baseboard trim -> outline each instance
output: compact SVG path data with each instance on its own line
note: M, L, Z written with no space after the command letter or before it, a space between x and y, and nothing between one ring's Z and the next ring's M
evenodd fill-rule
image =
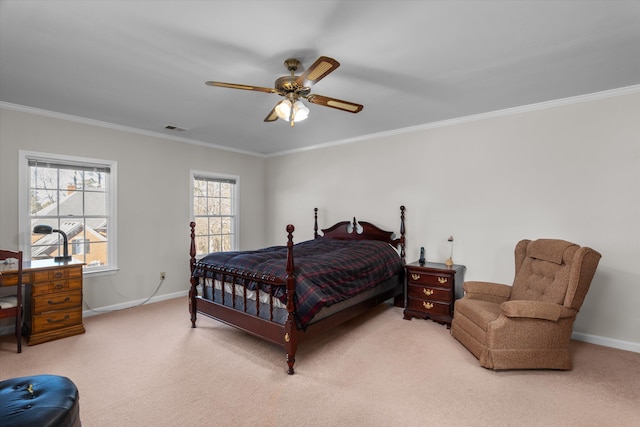
M629 341L625 341L606 337L588 334L577 332L573 332L571 338L575 340L589 343L608 347L640 353L640 343L637 343Z
M157 296L148 300L144 299L118 304L85 310L83 312L83 317L89 317L114 311L131 308L143 304L148 304L186 296L188 295L188 290ZM640 353L640 343L638 343L578 332L573 332L571 338L575 340L603 346L639 353ZM13 326L9 325L0 327L0 335L7 335L13 333Z
M157 296L152 298L147 301L147 299L142 299L114 305L97 308L87 309L83 310L83 317L89 317L110 312L131 308L140 305L153 303L176 298L183 297L188 295L188 290L167 294ZM9 335L14 333L14 325L7 325L5 326L0 326L0 335Z
M148 299L143 299L102 307L83 310L83 317L89 317L106 313L130 308L144 304L148 304L186 296L188 295L188 290L173 293L161 295Z

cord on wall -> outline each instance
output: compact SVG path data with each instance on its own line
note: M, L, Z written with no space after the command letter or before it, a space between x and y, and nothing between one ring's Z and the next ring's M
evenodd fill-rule
M136 307L146 304L149 301L155 296L161 287L164 281L166 276L164 272L162 272L160 281L158 285L152 294L147 298L143 301L135 305L129 307L116 309L112 309L100 310L92 308L86 301L83 296L83 302L86 307L91 311L97 313L103 313L119 311Z

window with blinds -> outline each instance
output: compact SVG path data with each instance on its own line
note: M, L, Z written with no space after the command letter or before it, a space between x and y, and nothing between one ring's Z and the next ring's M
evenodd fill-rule
M192 172L192 216L196 224L195 232L196 252L200 255L216 252L237 250L237 222L238 178L198 172Z
M116 268L115 255L115 162L38 153L24 153L23 160L27 170L26 175L27 184L23 202L26 208L21 211L27 213L25 218L21 218L30 232L29 246L31 259L43 259L63 255L63 239L60 231L67 235L67 250L73 259L86 263L85 272L105 270ZM32 232L35 225L47 225L58 231L51 234L36 234Z

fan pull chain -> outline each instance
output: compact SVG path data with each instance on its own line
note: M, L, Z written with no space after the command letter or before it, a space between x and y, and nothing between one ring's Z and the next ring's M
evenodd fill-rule
M294 127L294 121L295 115L293 105L294 105L293 101L291 106L290 113L290 126L293 127Z

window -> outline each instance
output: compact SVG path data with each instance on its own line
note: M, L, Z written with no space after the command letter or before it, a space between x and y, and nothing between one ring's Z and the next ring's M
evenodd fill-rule
M32 152L20 151L20 160L21 178L20 183L20 218L21 230L20 235L24 236L23 247L28 249L23 252L30 254L30 259L44 259L62 255L64 250L62 232L67 236L67 251L74 259L85 263L85 273L116 270L115 207L116 193L116 162ZM36 234L32 232L35 225L48 225L57 231L50 234Z
M72 240L72 246L73 250L72 253L73 255L77 255L89 253L90 249L90 240L81 238L77 238Z
M238 177L224 176L192 171L192 217L196 223L195 236L197 254L201 255L213 252L237 250L237 223Z

